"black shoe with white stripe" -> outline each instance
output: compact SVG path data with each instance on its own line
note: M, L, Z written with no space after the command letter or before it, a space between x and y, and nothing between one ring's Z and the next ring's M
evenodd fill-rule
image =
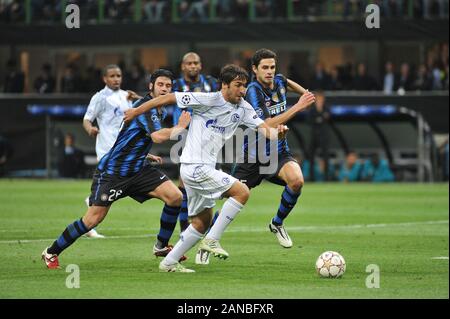
M285 247L286 248L291 248L293 245L292 241L289 236L283 225L274 225L272 221L269 225L269 227L270 231L275 234L281 246Z

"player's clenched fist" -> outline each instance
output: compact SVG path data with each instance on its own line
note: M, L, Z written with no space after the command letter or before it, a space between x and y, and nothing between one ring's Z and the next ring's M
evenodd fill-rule
M129 123L131 121L137 116L136 112L134 108L133 108L126 110L124 113L124 119L123 119L125 123Z
M302 111L306 109L312 104L315 102L315 97L313 93L308 91L306 93L302 95L296 105L295 105L298 110L298 111Z

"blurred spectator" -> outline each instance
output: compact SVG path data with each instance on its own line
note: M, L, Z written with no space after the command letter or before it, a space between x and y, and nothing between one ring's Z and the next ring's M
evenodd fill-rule
M443 18L448 18L449 2L448 0L422 0L422 4L423 16L425 19L436 18L436 17Z
M326 90L329 88L330 84L330 78L329 76L324 69L323 65L321 62L317 62L315 66L314 74L313 75L310 82L310 88L313 90Z
M31 0L32 16L33 21L38 21L53 22L61 18L60 8L54 0Z
M25 79L24 73L18 70L16 61L12 59L11 59L7 61L6 66L6 73L4 84L4 92L7 93L23 93L24 91Z
M127 78L123 85L126 89L129 89L138 92L144 92L149 89L148 88L146 84L145 71L141 64L137 61L134 61L132 65L131 66L131 71L127 74Z
M78 73L77 67L73 64L68 64L65 68L64 73L60 81L61 88L61 92L66 93L77 93L82 92L82 88L81 87L82 83L81 78Z
M363 63L359 63L357 69L357 73L353 81L354 81L353 88L355 90L368 91L373 90L377 90L378 86L374 78L367 74L366 67L367 66Z
M232 21L234 12L232 14L232 4L233 0L218 0L217 3L217 15L223 19L223 20Z
M364 162L361 174L361 179L365 181L380 182L392 182L395 180L394 175L390 169L388 161L385 159L380 159L378 154L374 154L368 159Z
M301 166L303 175L305 180L310 181L315 180L313 181L319 182L330 181L334 180L334 176L335 172L334 166L329 161L327 166L326 163L323 159L320 158L314 162L314 179L312 179L310 174L311 172L311 165L309 160L305 160L301 162ZM328 168L328 174L326 174L325 169L326 165ZM328 179L326 176L328 175Z
M8 23L13 23L24 22L25 14L24 5L23 7L24 2L20 0L0 0L0 21Z
M83 177L84 168L85 168L84 158L84 154L81 150L77 149L74 145L75 140L73 134L67 133L64 138L64 149L59 160L59 173L60 177L72 178L76 178Z
M93 66L89 66L86 71L86 76L84 80L85 86L83 91L88 93L97 92L104 88L104 83L102 80L102 73L101 69L96 68Z
M394 73L394 69L393 65L389 60L385 65L385 74L383 80L383 91L385 94L389 94L393 93L394 90L396 85L396 77Z
M4 175L5 175L5 166L8 161L11 157L13 153L13 148L11 144L6 138L1 135L0 136L0 177Z
M163 22L163 14L164 10L168 4L168 0L147 0L145 4L144 5L144 11L146 15L147 21L151 23L159 23Z
M405 91L409 91L413 89L413 81L414 81L410 73L410 67L408 63L403 63L400 69L400 73L398 82L398 86L396 89L400 91L400 92Z
M431 90L432 86L432 80L428 71L425 65L421 64L418 69L416 78L414 81L413 85L412 85L414 90L419 90L424 91Z
M34 88L37 92L42 94L49 93L53 93L55 90L56 81L52 74L52 69L50 64L47 63L42 66L41 70L41 74L35 79L34 84Z
M132 3L134 3L134 1L128 0L105 0L106 16L112 20L119 21L123 21L123 22L131 20L133 16Z
M311 138L309 154L309 159L310 163L315 163L315 158L318 148L321 152L321 156L324 160L325 166L323 171L325 176L325 180L328 180L329 174L328 168L329 156L330 125L331 115L326 104L326 99L323 93L319 91L315 93L316 97L315 106L310 110L309 114L311 126ZM316 180L315 171L311 165L310 177L312 181Z
M442 174L444 182L449 180L449 138L447 137L443 143L439 145L438 149L439 151L439 165L442 169Z
M365 12L365 10L364 1L360 0L344 0L344 5L343 3L344 8L343 13L344 18L346 18L350 16L358 17L362 16L363 12Z
M288 78L297 83L304 83L304 82L303 78L298 70L297 65L298 64L290 64L288 68Z
M401 17L403 16L404 8L404 0L382 0L382 5L384 16L385 16L389 18L394 17Z
M329 89L332 90L343 90L344 88L344 86L341 79L341 75L338 67L337 66L333 66L331 69L330 76L330 84Z
M347 154L345 162L341 165L338 175L338 180L342 182L352 182L360 180L361 174L362 165L357 155L354 151L352 151Z
M249 0L235 0L234 11L235 14L237 19L242 20L246 20L248 19L249 11Z
M208 9L209 0L182 0L181 5L182 8L184 8L182 17L182 21L192 22L196 20L197 17L200 22L207 22L208 20L208 14L207 7Z
M271 18L273 14L272 8L273 6L273 0L255 0L255 8L256 16L258 17L262 17L266 18L270 17Z

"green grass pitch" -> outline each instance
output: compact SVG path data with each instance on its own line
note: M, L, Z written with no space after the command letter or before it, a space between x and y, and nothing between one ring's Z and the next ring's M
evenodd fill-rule
M189 251L186 266L196 270L196 274L158 273L158 261L151 252L159 226L159 218L163 203L154 199L141 205L128 198L115 203L98 230L109 238L103 239L80 239L60 256L62 270L46 270L40 258L41 252L71 223L86 212L84 200L90 190L90 181L56 181L0 180L0 298L224 298L449 298L449 219L448 184L351 184L306 184L300 201L285 223L294 243L294 248L285 249L278 245L275 236L268 231L268 223L278 208L282 187L265 183L253 191L249 202L224 235L222 245L231 255L226 261L212 259L209 266L194 265L195 250ZM320 279L314 269L316 258L325 250L336 250L346 258L347 271L341 279ZM366 288L366 266L376 264L380 269L380 288ZM77 264L80 270L80 288L70 289L66 287L68 264ZM177 242L179 230L178 225L172 243Z

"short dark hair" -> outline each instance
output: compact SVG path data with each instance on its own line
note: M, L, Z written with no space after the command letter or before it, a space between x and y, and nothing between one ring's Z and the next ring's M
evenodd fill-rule
M173 73L171 71L164 69L157 69L157 70L153 72L150 78L150 80L149 82L154 86L155 83L158 77L166 77L173 81L174 79Z
M121 70L121 69L118 65L114 64L110 64L108 65L103 68L102 75L105 76L106 76L109 70L113 69L117 69Z
M244 81L248 82L249 76L246 70L236 65L230 64L225 66L224 66L221 71L219 76L221 83L223 83L229 85L232 81L237 79L242 80L246 80Z
M251 61L253 66L258 67L262 59L275 59L277 62L277 57L276 53L268 49L262 48L264 49L261 49L257 50L253 56Z

